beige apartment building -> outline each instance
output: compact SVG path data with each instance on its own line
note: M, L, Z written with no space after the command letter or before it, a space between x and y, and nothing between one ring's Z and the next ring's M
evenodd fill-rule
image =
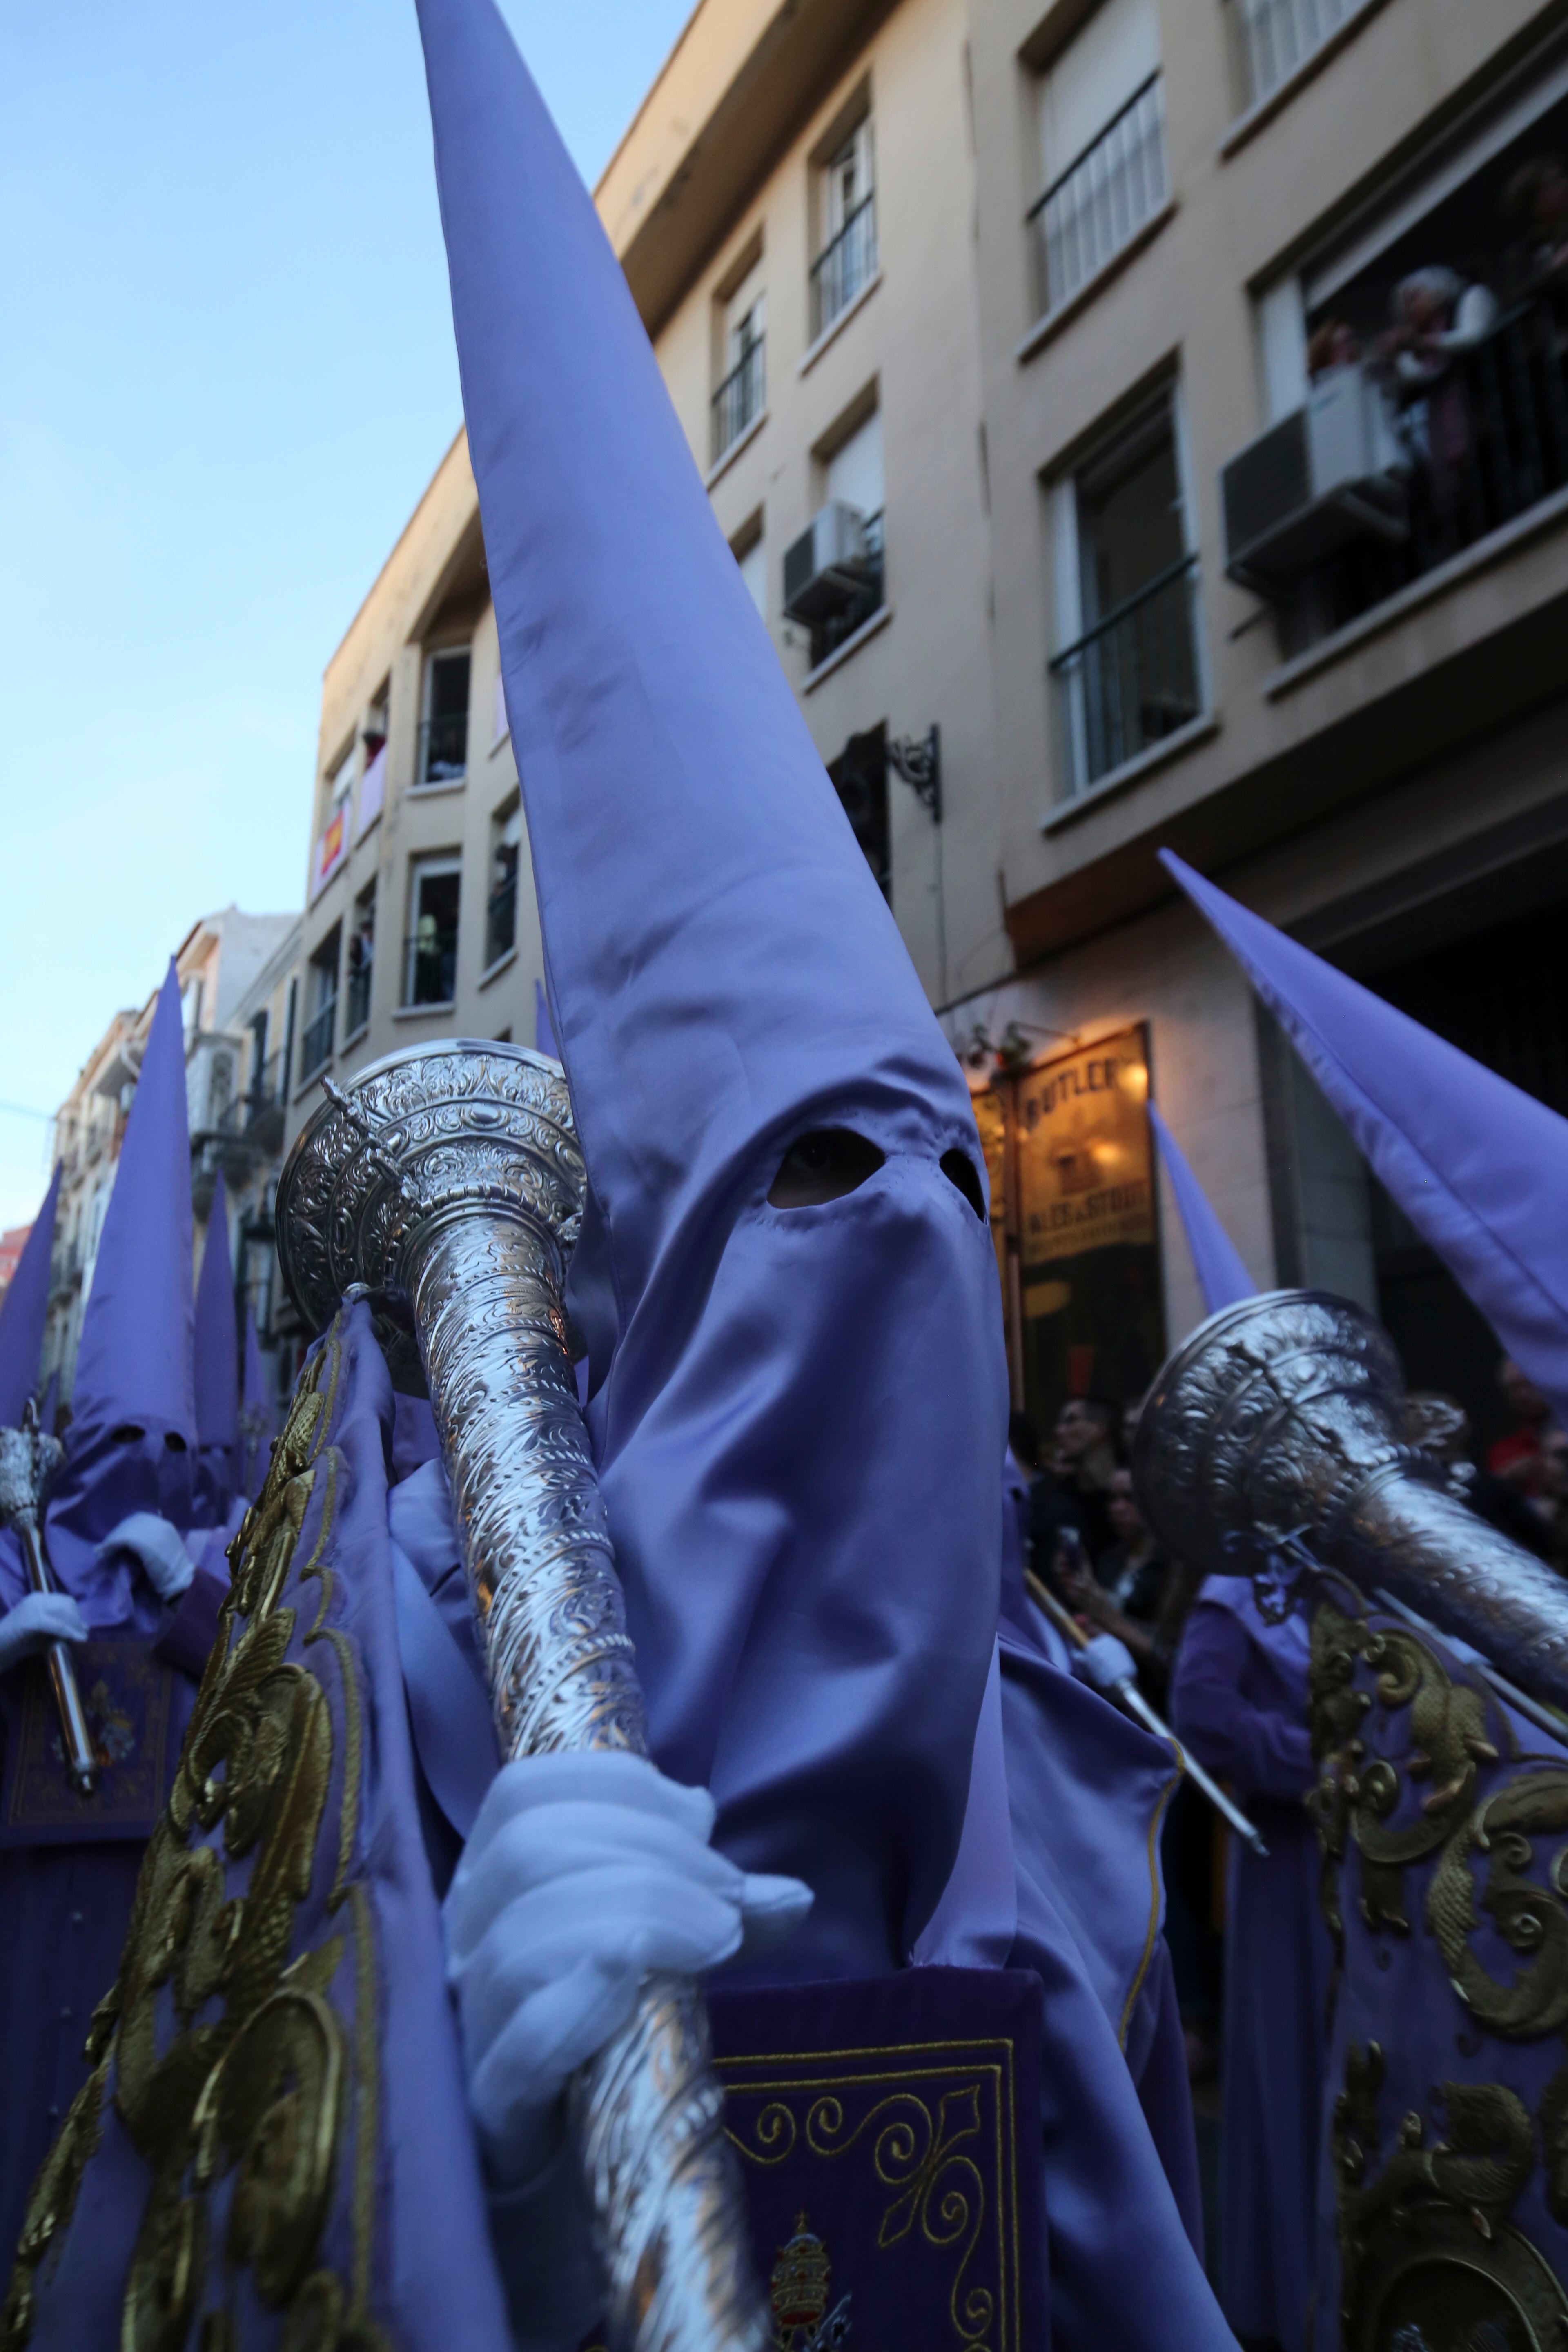
M1155 861L1163 843L1518 1082L1568 1110L1568 1046L1554 947L1568 877L1568 772L1558 703L1568 551L1568 317L1549 263L1568 238L1568 195L1551 162L1568 143L1568 7L1503 0L702 0L601 181L596 195L712 501L856 831L969 1074L990 1156L1016 1395L1046 1416L1069 1388L1131 1396L1198 1308L1173 1203L1152 1166L1144 1101L1157 1098L1258 1282L1320 1281L1381 1305L1419 1381L1457 1389L1484 1416L1489 1346ZM326 673L289 1123L296 1131L321 1084L406 1041L455 1033L533 1041L542 962L471 477L459 435ZM1420 299L1427 341L1384 352L1398 305Z

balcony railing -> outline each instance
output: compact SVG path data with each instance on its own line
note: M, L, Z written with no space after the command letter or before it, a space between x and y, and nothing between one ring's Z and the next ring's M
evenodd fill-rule
M883 605L886 596L884 513L879 510L866 518L864 524L865 561L860 583L836 613L811 626L810 667L816 668L870 619Z
M725 378L712 396L711 458L715 464L741 437L762 413L765 390L765 336L747 345L739 362Z
M487 903L487 918L485 961L487 969L513 950L516 942L517 877L515 871L492 890Z
M350 970L347 982L346 1036L353 1036L367 1024L369 1017L374 964L371 957L365 956Z
M1237 51L1240 81L1246 106L1257 105L1272 93L1348 19L1365 5L1365 0L1229 0L1232 34Z
M336 1007L336 993L325 1001L311 1020L305 1024L301 1036L300 1076L302 1082L311 1076L330 1061L333 1049Z
M417 783L422 785L459 781L467 774L468 713L464 711L425 719L418 729Z
M1189 554L1156 575L1053 659L1050 667L1058 684L1070 793L1077 794L1201 716L1202 701L1194 621L1196 557Z
M1447 371L1426 386L1392 384L1390 397L1405 402L1394 426L1406 452L1408 530L1401 541L1370 538L1349 543L1280 597L1282 646L1289 655L1321 639L1521 516L1547 498L1568 490L1568 286L1552 285L1514 307L1475 346L1455 354Z
M1166 203L1167 190L1162 79L1158 71L1143 83L1091 143L1047 189L1026 216L1036 241L1037 296L1041 317L1059 309L1102 270Z
M811 267L811 331L814 341L859 294L874 277L878 266L874 191L850 212L840 229Z
M408 1006L449 1004L455 997L458 934L456 927L444 930L418 930L405 940L404 1004Z

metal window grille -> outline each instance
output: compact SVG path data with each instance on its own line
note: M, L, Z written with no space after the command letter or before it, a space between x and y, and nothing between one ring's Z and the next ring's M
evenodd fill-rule
M874 276L878 263L874 190L849 212L843 226L811 267L812 333L814 341L854 300Z
M1076 795L1198 717L1203 709L1195 629L1196 556L1188 554L1155 576L1055 657L1050 665L1057 685L1070 793Z
M463 779L467 766L468 715L466 710L424 719L418 730L417 781L421 785Z
M745 346L741 358L712 395L711 456L715 464L763 413L765 387L765 332Z
M1240 53L1243 86L1248 105L1258 103L1278 88L1363 5L1363 0L1231 0L1233 30Z
M449 1004L455 997L458 932L456 926L445 929L424 923L405 940L404 1004Z
M1091 143L1047 189L1026 215L1035 238L1038 304L1042 317L1059 308L1089 282L1164 205L1168 190L1161 75L1157 72L1138 89Z
M312 1076L332 1057L337 998L335 992L321 1007L302 1031L300 1081Z

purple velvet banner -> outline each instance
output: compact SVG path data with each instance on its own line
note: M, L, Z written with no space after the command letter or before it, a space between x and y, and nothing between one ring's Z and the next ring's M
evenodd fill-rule
M779 2352L1042 2352L1048 2340L1039 2095L1040 1980L1028 1971L920 1968L872 1979L709 1993L714 2048L748 2199L754 2266L770 2301Z

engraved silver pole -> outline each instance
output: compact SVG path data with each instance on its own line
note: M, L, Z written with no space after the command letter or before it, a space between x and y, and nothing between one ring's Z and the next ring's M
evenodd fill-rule
M35 1404L28 1399L21 1429L0 1428L0 1526L15 1528L20 1540L29 1590L41 1593L58 1591L44 1548L40 1513L64 1460L64 1447L37 1426ZM79 1796L90 1797L98 1787L99 1769L83 1708L69 1643L57 1639L47 1645L44 1659L60 1722L63 1751L68 1777Z
M606 1521L579 1412L562 1302L565 1269L579 1225L584 1175L561 1066L521 1048L458 1040L392 1056L364 1070L317 1114L293 1148L277 1192L278 1252L290 1293L310 1328L321 1328L353 1285L406 1301L415 1339L390 1315L377 1325L400 1386L425 1377L455 1503L503 1757L599 1747L647 1754L646 1721ZM741 2187L723 2132L723 2094L710 2065L706 2013L695 1983L663 1975L645 1983L635 2019L574 2081L569 2105L605 2267L610 2340L618 2352L759 2352L772 2335L750 2272Z
M1421 1448L1398 1358L1384 1330L1357 1305L1324 1293L1284 1290L1250 1298L1211 1317L1172 1357L1157 1377L1140 1421L1132 1463L1140 1506L1150 1526L1173 1555L1217 1573L1246 1572L1234 1546L1299 1535L1321 1567L1340 1570L1369 1595L1383 1590L1445 1633L1462 1638L1533 1699L1568 1709L1568 1582L1475 1515L1447 1487L1441 1465Z

